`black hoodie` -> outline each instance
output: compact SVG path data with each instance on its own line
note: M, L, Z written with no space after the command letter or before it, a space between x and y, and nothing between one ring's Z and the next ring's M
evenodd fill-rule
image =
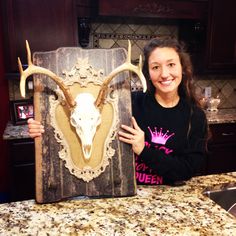
M165 184L173 184L177 181L187 180L198 173L205 163L205 153L207 126L207 121L204 111L195 106L191 106L182 97L176 106L171 108L164 108L157 102L154 96L147 93L137 92L132 93L132 104L133 114L139 126L145 133L145 148L139 156L135 156L136 166L136 179L138 184L146 184L150 185Z

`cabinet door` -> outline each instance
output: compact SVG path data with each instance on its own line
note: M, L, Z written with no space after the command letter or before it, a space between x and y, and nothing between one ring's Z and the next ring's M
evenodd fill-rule
M209 146L209 152L207 160L207 174L211 174L224 173L236 171L236 144L230 143L226 144L219 144L215 145L213 144Z
M236 16L235 12L236 6L236 0L210 0L210 6L209 4L210 13L209 11L208 34L207 59L207 66L209 70L221 70L225 72L227 71L232 72L236 72Z
M13 140L9 142L10 160L11 165L10 182L10 201L17 201L22 200L31 199L35 198L35 164L34 141L31 139L21 139L19 140Z
M1 2L1 9L3 16L4 23L5 47L5 56L7 71L18 71L17 62L17 57L21 58L23 64L27 63L26 55L25 40L28 40L31 48L31 52L40 51L45 51L54 50L59 47L68 46L78 46L77 26L77 22L75 5L73 0L52 0L48 1L44 0L9 0Z
M10 197L11 201L19 201L23 200L34 199L35 197L35 167L34 163L28 163L30 164L19 165L13 166L12 184L11 189Z
M207 157L207 163L206 167L207 171L207 174L211 174L229 172L236 171L236 123L227 123L223 124L216 124L210 125L211 137L209 141L208 146L209 151Z
M115 1L99 0L99 7L98 11L100 16L114 16L137 17L145 17L143 18L149 17L153 18L174 19L200 19L204 17L206 13L206 1L190 1L182 0L184 1L158 0L145 0L147 1L139 0L123 0Z

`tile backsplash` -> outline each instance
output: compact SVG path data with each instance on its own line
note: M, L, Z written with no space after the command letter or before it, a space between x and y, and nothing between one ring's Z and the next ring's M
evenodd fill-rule
M222 100L221 101L219 105L219 108L236 108L236 76L222 75L205 75L207 76L196 77L196 91L199 96L203 95L206 87L211 87L212 93L212 97L218 97Z
M131 59L134 63L138 60L140 53L142 56L142 49L145 44L149 40L153 37L158 36L173 36L178 37L178 26L174 24L173 25L169 24L152 24L148 25L138 24L132 24L124 23L120 24L112 23L114 24L104 23L92 23L91 26L90 40L87 48L111 48L122 47L127 48L127 39L130 39L132 46L132 52ZM200 76L196 76L196 92L200 97L204 92L205 87L211 87L212 91L212 96L216 97L217 95L221 100L221 104L220 102L219 108L236 108L236 75L202 75ZM9 80L9 94L10 100L16 100L21 99L19 92L19 82L16 80ZM133 78L131 82L132 90L140 89L141 87L139 80ZM34 91L30 90L26 93L28 97L32 97Z
M14 78L16 79L13 78L8 80L9 93L9 97L10 101L19 100L23 99L20 94L20 88L19 77ZM26 95L25 99L28 99L33 97L33 90L28 89L27 82L26 84L26 92L25 97Z

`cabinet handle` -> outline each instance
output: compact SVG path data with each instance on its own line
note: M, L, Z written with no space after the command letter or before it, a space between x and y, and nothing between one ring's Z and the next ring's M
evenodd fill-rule
M231 133L222 133L222 136L234 136L235 135L234 132L229 132Z

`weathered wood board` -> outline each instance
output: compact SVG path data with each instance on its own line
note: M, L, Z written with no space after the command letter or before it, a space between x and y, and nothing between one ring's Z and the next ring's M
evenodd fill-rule
M57 87L56 83L48 77L41 75L34 75L34 97L35 119L40 121L45 126L45 132L42 136L35 139L36 173L36 201L39 203L46 203L59 201L68 198L78 196L99 197L113 197L132 196L136 194L136 188L135 171L133 153L130 145L120 142L116 134L111 144L112 147L115 151L114 155L109 159L109 163L101 174L89 181L85 181L70 173L69 169L65 165L65 161L59 158L59 153L62 148L60 143L55 139L55 130L52 124L52 118L50 113L51 97L56 98L54 91ZM64 79L63 71L70 71L72 67L76 64L78 58L83 59L87 58L90 65L97 70L103 70L104 76L108 74L113 70L124 62L127 54L125 49L120 48L112 49L91 49L69 48L60 48L56 51L44 52L37 52L33 54L33 60L34 64L49 69L56 74ZM117 131L121 124L131 125L131 97L129 72L122 72L113 79L111 84L118 97L117 107L118 113L118 120ZM78 151L78 160L82 157L78 138L77 144L73 144L74 153ZM68 116L63 118L68 124L68 128L73 130L68 132L75 132L69 123L69 113L65 112ZM100 145L94 138L94 142L95 147ZM106 116L106 120L101 122L107 122L109 118ZM94 153L95 158L100 158ZM97 129L103 129L102 125Z

